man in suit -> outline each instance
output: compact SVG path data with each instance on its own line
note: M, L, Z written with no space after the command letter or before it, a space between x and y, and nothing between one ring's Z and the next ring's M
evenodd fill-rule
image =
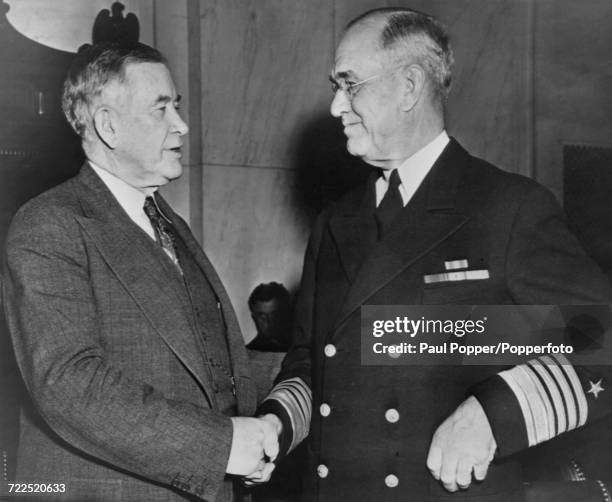
M523 500L523 477L516 453L593 421L610 410L609 392L592 389L605 376L572 366L565 356L532 361L502 370L485 366L366 366L361 364L361 305L484 304L568 304L609 303L610 289L603 274L587 257L567 227L553 196L533 181L504 171L472 156L444 131L444 105L451 82L452 53L446 33L434 18L411 10L390 8L371 11L350 22L337 48L331 78L334 94L330 113L342 121L349 151L380 171L322 212L315 224L306 253L297 309L296 341L284 361L277 383L259 411L277 414L283 453L291 449L310 432L313 464L307 475L312 498L320 501L385 500L448 500L500 501Z
M16 482L45 484L45 494L37 493L35 497L77 501L158 500L232 500L235 481L265 467L264 457L274 458L278 448L276 432L266 420L253 418L255 394L243 341L230 301L215 271L185 223L156 191L182 174L181 149L187 126L176 111L180 100L165 61L157 50L142 44L126 46L100 44L83 48L75 59L65 83L62 106L69 121L80 136L87 160L76 177L30 201L19 211L11 225L6 252L4 294L7 317L19 366L31 398L31 406L22 411Z

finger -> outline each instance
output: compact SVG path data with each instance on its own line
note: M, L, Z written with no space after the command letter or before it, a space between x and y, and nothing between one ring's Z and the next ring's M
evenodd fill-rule
M249 476L255 473L256 472L261 472L266 464L264 459L260 459L255 468L251 474L249 474Z
M266 424L263 428L264 434L263 444L264 454L268 457L273 461L275 460L279 452L279 448L278 437L274 429L268 422L263 422Z
M272 473L276 466L272 463L266 463L262 470L253 472L253 473L243 478L243 481L246 486L253 486L267 482L271 477Z
M432 441L429 451L427 459L427 466L430 471L432 475L436 480L440 480L440 472L442 461L442 450Z
M248 475L243 478L244 480L248 480L252 481L254 480L258 480L262 478L262 470L257 470Z
M274 463L270 462L265 465L260 478L261 482L265 482L269 481L276 466Z
M487 458L489 463L493 460L495 453L497 449L497 445L495 440L493 439L490 444L489 449L489 454Z
M473 471L474 473L474 478L478 481L483 481L486 477L488 469L489 464L488 462L486 463L482 463L474 465Z
M450 453L452 454L446 454L443 456L441 469L440 470L440 479L444 487L447 491L454 492L458 489L456 481L456 475L457 471L458 459L456 454Z
M466 489L470 486L472 479L472 471L473 463L465 458L459 460L457 465L456 478L456 482L457 486L461 489Z

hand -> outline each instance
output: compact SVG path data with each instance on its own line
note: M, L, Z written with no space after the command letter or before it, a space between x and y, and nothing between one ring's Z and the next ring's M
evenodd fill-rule
M472 481L472 472L476 480L481 481L485 479L489 465L492 460L497 447L490 425L482 407L475 397L470 396L440 425L434 434L430 447L427 459L427 466L435 479L440 480L447 491L454 492L459 488L467 489Z
M269 462L264 465L262 469L259 469L248 475L243 478L244 484L247 486L252 486L262 484L269 481L276 465L273 462ZM276 415L272 414L268 414L257 417L270 423L279 437L282 431L282 423Z
M268 462L261 468L248 475L243 477L243 481L245 486L254 486L259 485L265 483L269 481L274 470L276 466L273 462Z
M253 474L257 471L262 471L266 465L266 457L273 461L279 453L278 438L275 428L268 421L257 418L239 417L232 417L233 431L231 448L226 473L244 476Z
M273 414L267 414L265 415L261 415L257 418L259 418L268 422L273 426L276 432L278 438L282 432L283 426L281 421L277 415Z

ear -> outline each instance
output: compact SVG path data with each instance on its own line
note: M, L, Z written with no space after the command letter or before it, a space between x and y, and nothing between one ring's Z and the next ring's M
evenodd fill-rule
M96 109L93 114L93 123L96 134L107 147L111 149L116 149L118 142L118 119L116 111L109 107L103 105Z
M403 111L410 111L421 99L424 92L426 81L426 75L424 70L419 64L411 64L402 70L401 74L403 81L403 93L401 107Z

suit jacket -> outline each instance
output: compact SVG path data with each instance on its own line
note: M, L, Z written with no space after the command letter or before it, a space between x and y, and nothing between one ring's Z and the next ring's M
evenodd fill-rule
M159 246L135 225L87 163L76 177L30 201L14 217L7 243L5 292L6 312L19 366L34 405L22 414L17 481L65 483L65 498L80 500L182 500L186 497L210 500L231 500L231 484L224 480L232 435L231 420L219 412L203 352L198 343L192 308L181 276ZM162 207L219 298L227 326L227 339L236 385L238 414L252 416L255 404L255 387L251 380L243 340L230 301L214 269L186 225L162 200Z
M279 385L300 378L313 393L311 435L313 465L309 473L311 498L322 501L355 500L423 500L502 501L522 499L522 472L516 455L499 458L490 468L486 480L456 494L447 493L426 469L426 457L433 432L465 398L469 389L483 382L491 382L499 368L480 366L361 366L360 313L361 305L466 304L562 304L609 303L610 289L602 273L587 257L567 227L553 196L532 180L502 171L468 154L455 140L451 141L383 240L376 242L374 177L332 205L318 217L307 249L297 311L296 343L288 354L278 379ZM527 446L516 400L496 382L485 386L479 397L492 424L501 455L509 455ZM467 260L470 269L489 271L488 279L425 283L424 276L445 272L445 261ZM279 413L289 434L295 434L291 408L283 405L273 392L261 409ZM517 421L500 425L493 420L505 413ZM599 403L588 402L594 410Z

